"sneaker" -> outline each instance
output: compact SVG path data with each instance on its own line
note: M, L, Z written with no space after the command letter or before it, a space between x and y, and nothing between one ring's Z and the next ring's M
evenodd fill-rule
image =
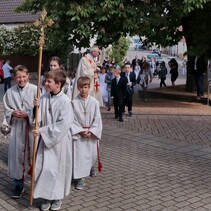
M12 196L12 198L17 199L21 198L24 192L24 188L20 186L16 186L14 192Z
M92 167L90 173L91 178L92 177L96 176L96 174L95 167Z
M51 201L49 200L44 200L44 201L41 206L40 209L43 211L48 211L51 207Z
M59 210L60 209L62 204L62 200L54 200L51 205L51 210L56 211L54 210Z
M84 188L85 184L85 180L82 178L78 180L75 188L78 190L82 190Z
M132 116L132 112L130 111L128 111L128 115L131 117Z

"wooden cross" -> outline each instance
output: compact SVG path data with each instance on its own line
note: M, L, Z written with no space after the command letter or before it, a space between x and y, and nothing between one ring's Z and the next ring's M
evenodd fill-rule
M47 15L45 8L44 8L41 13L41 17L37 20L34 23L35 26L40 28L39 48L39 58L38 71L37 90L37 98L40 99L40 82L41 74L42 58L42 54L44 43L44 29L51 26L52 26L53 22L54 24L53 20L46 17ZM34 136L33 147L32 165L31 172L31 181L30 200L30 205L34 204L33 203L34 184L35 174L35 163L36 151L37 145L36 147L37 138L35 137ZM35 109L35 129L39 128L38 127L38 106L36 106Z

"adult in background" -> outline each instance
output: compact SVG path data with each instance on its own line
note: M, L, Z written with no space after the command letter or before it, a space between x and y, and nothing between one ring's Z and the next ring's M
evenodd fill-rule
M133 67L133 70L136 65L137 62L138 64L141 68L142 64L142 61L139 59L138 58L137 54L134 59L132 61L132 69ZM125 62L124 64L126 64Z
M159 72L160 83L160 87L162 87L163 84L166 88L166 83L165 82L167 73L167 69L165 65L165 63L163 60L160 65L161 67L160 71Z
M171 79L172 85L173 87L175 84L175 82L178 77L179 73L178 75L178 64L175 58L172 58L168 63L168 64L170 68Z
M8 88L11 88L11 83L12 77L11 72L13 68L10 66L10 60L7 59L5 63L2 68L4 73L4 91L6 92Z
M206 75L207 69L207 62L204 57L205 56L195 56L195 57L190 59L190 67L194 76L197 89L197 95L196 99L199 100L201 99L201 96L203 96L203 86L204 76Z
M103 102L102 97L100 91L100 86L98 78L98 73L100 70L101 69L97 67L95 59L99 56L100 52L98 46L94 46L90 48L90 52L84 56L83 56L79 62L78 68L76 72L75 81L79 80L77 79L83 76L88 76L90 79L90 87L89 94L98 100L100 106L103 106ZM74 82L73 89L73 99L78 96L79 92L77 88L77 84L75 83Z
M140 84L141 88L142 86L143 92L143 97L144 101L147 101L147 88L150 81L151 84L153 76L150 68L150 63L148 62L144 62L142 66L142 70L141 70L137 79L137 84Z

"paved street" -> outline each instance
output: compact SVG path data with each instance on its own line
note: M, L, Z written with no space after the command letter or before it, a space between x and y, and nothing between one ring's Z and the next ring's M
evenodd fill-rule
M77 191L72 185L72 192L64 201L61 210L70 211L119 211L123 210L130 211L198 211L211 210L211 114L211 107L197 103L192 103L149 99L149 101L144 103L136 99L136 103L134 107L134 114L132 117L124 116L124 122L122 123L115 120L112 112L107 112L102 108L103 126L104 126L103 135L100 146L103 169L102 173L98 173L96 177L91 178L87 178L85 190ZM13 186L12 179L7 176L7 157L8 139L5 139L0 133L0 211L26 211L30 210L39 211L40 200L35 200L32 207L29 206L29 189L30 185L28 177L26 183L26 191L22 199L16 200L11 198ZM2 98L0 95L0 119L2 120L3 113L2 102ZM3 87L1 83L0 91Z
M116 211L119 210L145 210L150 211L158 210L167 211L180 210L184 211L189 210L211 210L211 149L209 146L210 138L210 129L211 116L184 115L180 116L176 115L146 115L138 114L130 118L126 116L123 124L113 119L113 114L103 113L104 130L101 145L101 155L103 163L103 172L92 178L88 178L85 189L81 191L76 191L73 187L71 195L64 200L62 210L78 210L82 211L97 210L101 211L108 210ZM12 181L7 176L7 152L8 140L1 137L0 148L0 176L1 180L0 187L0 210L38 210L40 200L35 200L33 206L29 207L29 186L28 182L23 199L17 200L11 199Z

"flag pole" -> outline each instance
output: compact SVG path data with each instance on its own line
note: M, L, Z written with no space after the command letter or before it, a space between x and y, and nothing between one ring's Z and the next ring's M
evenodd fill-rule
M41 76L42 58L44 42L44 29L48 26L50 27L53 23L52 19L50 19L46 20L46 17L47 13L45 9L43 9L41 13L41 15L40 19L35 21L34 24L36 27L40 27L41 28L39 42L39 58L38 69L37 92L37 98L40 99L40 80ZM35 169L36 149L37 151L36 141L36 137L34 137L33 144L33 153L32 157L31 176L31 180L30 199L30 206L32 206L33 202L34 187ZM38 106L36 106L35 109L35 129L39 128L38 127Z

